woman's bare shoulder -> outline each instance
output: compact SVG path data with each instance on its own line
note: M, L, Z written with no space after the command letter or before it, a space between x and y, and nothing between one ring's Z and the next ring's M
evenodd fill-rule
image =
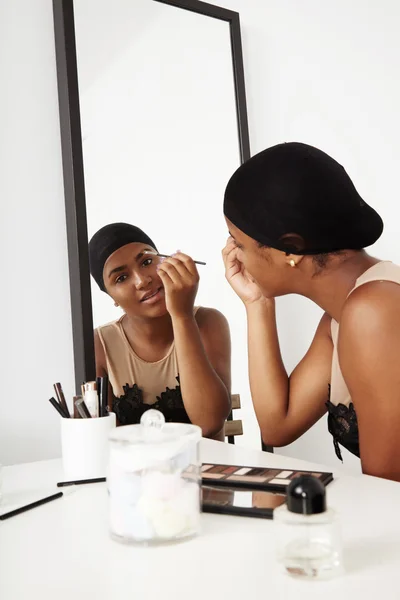
M200 329L204 327L214 326L219 327L230 328L227 320L223 313L218 310L214 308L204 307L200 306L196 313L196 321Z
M343 308L340 323L342 333L344 328L350 330L361 327L364 331L373 330L386 324L395 326L397 322L400 324L400 284L390 281L377 281L379 280L366 283L353 291L346 301Z

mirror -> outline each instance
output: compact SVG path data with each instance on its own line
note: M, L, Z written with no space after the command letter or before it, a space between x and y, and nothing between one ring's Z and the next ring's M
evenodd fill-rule
M195 305L215 307L226 316L231 326L233 391L247 389L245 321L240 314L240 325L232 326L239 319L240 303L225 282L221 251L228 236L222 210L223 191L229 178L242 161L250 157L247 123L239 15L231 11L193 0L168 1L142 0L81 0L53 0L69 250L76 379L77 391L82 381L94 378L93 328L118 318L122 313L89 276L87 241L103 225L121 221L137 225L154 240L160 252L170 254L179 249L207 265L199 268L201 280Z
M175 7L148 0L118 0L112 4L119 19L110 19L109 4L91 0L75 2L75 24L88 234L89 238L104 225L115 221L136 224L154 240L160 252L170 254L179 249L208 265L200 269L201 282L196 304L223 309L225 294L231 292L225 284L220 251L227 235L221 204L226 183L240 161L229 23ZM121 316L111 298L102 292L92 278L91 285L94 328Z

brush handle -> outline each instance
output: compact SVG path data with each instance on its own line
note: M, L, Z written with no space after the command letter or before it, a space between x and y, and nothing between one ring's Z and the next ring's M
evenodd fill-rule
M67 418L67 415L62 407L57 401L57 400L53 397L49 399L49 401L54 407L60 415L61 417L66 418ZM69 418L69 413L68 416Z
M59 498L63 496L63 492L59 492L53 495L42 499L9 512L4 514L0 514L0 520L5 520L34 508Z
M101 477L101 478L88 479L72 481L67 481L59 482L57 483L57 487L64 487L76 485L82 485L101 482L106 482L106 478L105 477Z
M104 375L101 379L101 384L100 407L100 412L99 416L102 417L107 416L108 412L107 408L108 404L108 402L109 380L107 375Z
M74 404L81 418L91 418L91 415L89 411L83 398L79 398L74 401Z
M98 403L98 417L101 417L102 415L101 404L101 394L102 386L103 380L102 382L102 377L98 376L96 379L96 384Z
M171 256L172 255L168 255L157 253L156 255L163 258L170 258ZM206 263L205 262L199 261L194 260L193 262L198 265L204 265L205 267ZM153 254L154 256L154 253L152 253L145 251L146 254Z
M67 418L70 418L70 415L68 407L65 398L61 384L62 383L55 383L53 387L54 387L59 403L63 409Z

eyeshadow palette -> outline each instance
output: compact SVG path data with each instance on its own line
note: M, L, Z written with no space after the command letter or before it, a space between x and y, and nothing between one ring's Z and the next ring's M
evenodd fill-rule
M321 472L275 469L277 468L234 466L208 463L210 464L203 464L201 471L203 485L221 486L225 486L233 488L239 488L256 489L269 491L284 492L286 488L294 478L303 474L312 475L320 480L325 486L333 480L333 473Z

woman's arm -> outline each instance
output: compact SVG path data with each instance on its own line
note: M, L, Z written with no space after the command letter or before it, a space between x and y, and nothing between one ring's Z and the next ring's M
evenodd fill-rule
M266 444L276 446L286 445L294 441L315 423L326 411L325 403L328 398L328 386L330 381L333 347L330 332L330 318L326 314L322 318L307 354L288 378L281 356L276 325L274 300L265 298L238 258L239 249L231 237L223 251L227 280L246 306L248 330L249 377L253 403L263 439Z
M229 329L226 319L217 311L209 309L199 309L198 323L193 313L193 306L199 279L196 267L192 259L180 253L160 264L159 273L165 288L167 309L171 316L176 350L179 368L180 383L183 401L190 420L201 427L205 437L213 437L221 430L230 411L230 340Z
M173 324L175 344L178 360L181 391L186 410L191 421L202 428L204 437L213 437L223 429L224 423L231 409L230 396L230 336L228 323L223 315L216 310L200 308L202 314L197 316L197 323L195 316L188 319L172 319Z
M356 410L359 432L360 454L363 472L367 474L400 481L400 297L400 285L389 282L371 282L355 290L348 299L342 312L338 345L338 353L341 370Z
M322 317L309 350L289 378L284 367L280 351L276 325L274 301L268 301L247 305L249 372L252 399L264 443L273 446L283 446L293 442L321 418L326 411L325 403L328 399L328 386L330 381L333 346L330 334L330 318L326 314Z

